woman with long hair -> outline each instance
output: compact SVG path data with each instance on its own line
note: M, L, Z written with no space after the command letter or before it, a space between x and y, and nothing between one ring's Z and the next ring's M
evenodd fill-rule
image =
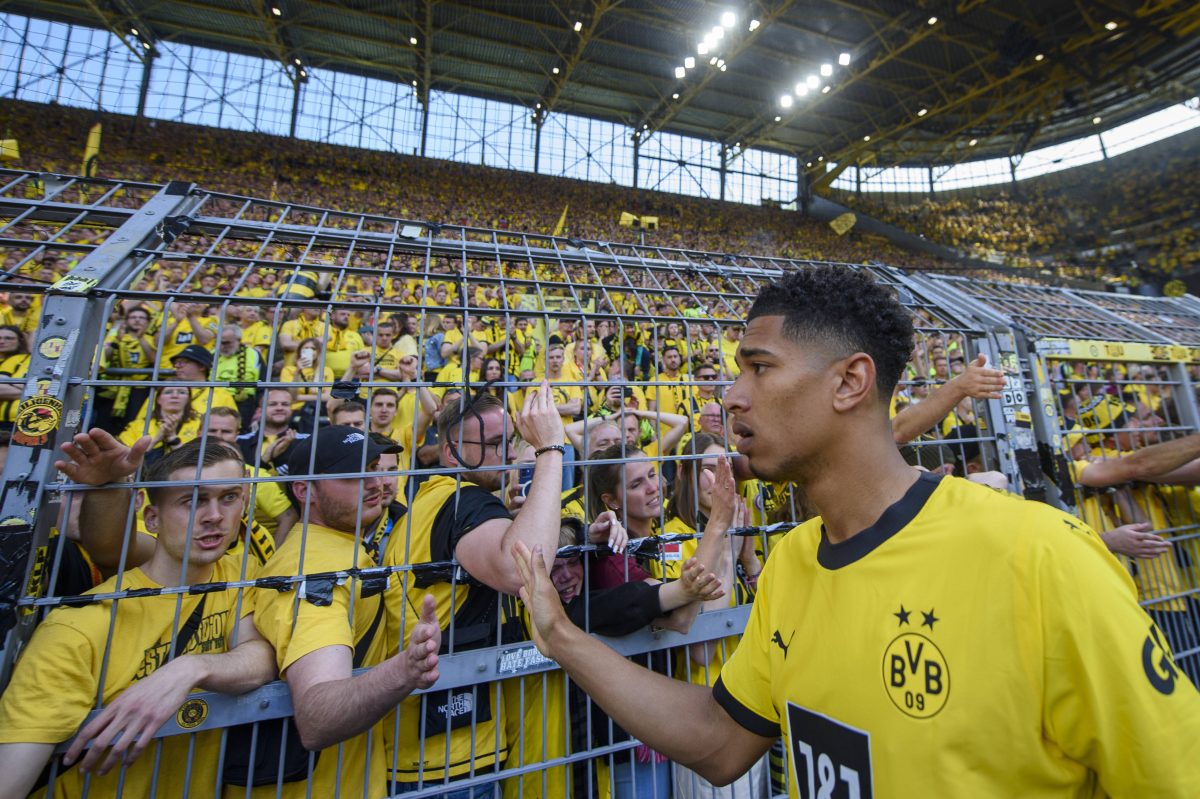
M311 385L317 383L332 384L335 380L333 369L323 363L321 339L309 337L301 340L297 347L297 355L295 364L284 366L280 376L281 382L302 384L306 387L297 390L294 394L293 412L299 412L302 418L300 429L304 432L312 431L320 412L319 403L328 403L332 398L331 384L321 388Z
M186 386L167 386L157 390L153 407L147 419L140 419L130 422L118 437L121 443L130 446L146 434L152 437L152 443L146 458L158 457L198 437L200 430L200 418L192 407L190 391Z
M25 387L25 377L29 366L30 354L27 337L18 326L11 325L0 325L0 379L11 382L0 383L0 468L3 468L7 455L7 448L10 442L20 399Z
M663 566L657 565L654 547L639 546L636 541L658 534L663 507L661 482L656 461L646 458L642 451L621 443L590 455L597 462L588 467L588 508L594 516L606 511L616 511L628 534L633 553L601 555L593 564L590 583L596 590L636 581L658 583L654 573L664 574ZM639 743L631 759L615 758L611 766L615 797L670 796L670 771L666 757ZM706 534L695 550L695 558L710 571L716 572L725 542L725 532L734 518L736 487L728 461L723 458L718 460ZM692 602L657 619L654 625L687 633L702 603ZM664 674L669 673L667 652L656 652L650 656L650 667ZM593 734L606 739L609 722L596 712L592 718L601 717L600 730L593 721ZM678 544L666 544L658 559L661 563L678 552Z

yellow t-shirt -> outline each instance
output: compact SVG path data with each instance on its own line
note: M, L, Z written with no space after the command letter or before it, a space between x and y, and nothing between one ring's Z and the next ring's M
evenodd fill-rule
M1129 593L1126 574L1080 522L1042 503L1021 500L957 478L926 475L874 525L836 546L824 539L819 517L790 532L767 562L743 639L723 668L712 695L740 725L763 736L783 735L793 766L792 797L813 795L799 785L813 784L845 796L853 784L872 785L876 796L1069 797L1127 796L1190 797L1200 793L1200 697L1166 655L1164 639ZM1137 751L1137 768L1130 768L1130 751Z
M732 377L737 377L740 373L740 368L737 366L735 357L740 341L729 341L723 334L720 338L720 347L723 361L726 372Z
M194 332L191 319L186 317L181 319L170 337L164 338L159 355L159 363L162 368L170 368L172 360L189 345L194 343L199 344ZM213 316L207 317L196 317L196 321L203 327L213 332L214 338L204 345L211 353L215 344L218 325L218 318Z
M275 336L276 332L274 327L266 322L259 321L243 329L241 342L246 346L262 348L262 355L266 355Z
M295 592L262 591L256 599L255 623L262 636L274 646L279 671L286 680L288 667L305 655L328 646L344 646L351 650L371 626L382 598L378 595L363 596L359 580L349 580L341 584L329 583L329 604L316 605L316 596L301 600ZM375 723L369 730L322 751L308 782L312 796L356 796L365 796L375 799L385 794L381 723ZM306 528L297 522L261 572L261 576L289 576L377 565L352 534L309 523ZM382 621L368 648L363 666L376 666L389 656ZM289 784L296 796L303 796L307 786L303 781Z
M27 353L11 355L0 362L0 376L15 378L22 378L26 376L31 356ZM20 398L0 401L0 422L14 422Z
M200 595L183 595L177 615L178 594L119 599L114 621L112 599L74 608L57 608L39 626L18 660L11 683L0 697L0 743L57 743L71 738L94 707L98 692L106 706L135 682L146 677L166 663L171 653L172 633L186 622L200 602ZM174 796L216 796L221 729L187 735L166 736L151 744L135 763L102 776L91 774L89 796L116 796L123 781L123 796ZM253 593L230 589L207 593L201 621L184 654L218 654L228 651L235 628L233 620L253 612ZM88 594L160 587L137 568L126 573L118 589L116 576L93 589ZM84 778L74 766L60 773L54 785L54 796L71 798L84 796ZM215 563L210 582L231 581L241 579L241 561L227 554ZM107 662L102 688L98 679ZM156 779L154 774L156 761L160 762ZM190 771L178 766L188 762Z
M323 328L321 333L316 336L320 339L325 335L329 336L325 347L325 366L332 370L337 379L341 378L349 366L352 353L365 348L365 344L360 334L348 328L343 330L329 324L327 329Z

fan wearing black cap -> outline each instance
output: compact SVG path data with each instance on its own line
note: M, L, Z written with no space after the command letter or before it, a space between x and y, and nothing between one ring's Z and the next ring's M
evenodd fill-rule
M307 782L288 783L301 793L310 788L312 796L383 796L384 764L380 718L414 689L430 687L437 678L437 658L440 636L433 598L414 599L421 611L412 624L409 648L392 655L382 626L383 598L356 578L344 581L308 581L296 592L262 592L255 622L263 637L275 647L278 668L291 693L297 727L304 747L314 752L336 746L318 759ZM290 494L301 518L263 570L262 576L287 577L378 565L363 544L363 532L371 528L383 511L384 479L377 475L380 455L399 451L398 446L375 442L357 428L330 425L311 438L295 442L287 460L287 475L309 477L290 483ZM358 664L351 659L354 651L365 652ZM352 676L352 666L372 667Z
M208 380L213 364L213 356L205 347L195 344L190 344L172 358L171 365L175 372L175 380L186 383L191 382L200 382ZM236 411L238 407L233 395L229 390L221 387L190 388L190 402L193 412L202 418L211 407L228 407ZM130 429L143 430L150 403L148 399L142 406L134 420L130 424Z

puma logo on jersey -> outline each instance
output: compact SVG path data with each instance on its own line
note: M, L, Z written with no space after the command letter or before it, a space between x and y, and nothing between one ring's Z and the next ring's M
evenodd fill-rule
M795 633L794 630L786 645L784 642L779 631L776 629L771 640L783 651L785 659L786 659L790 645Z

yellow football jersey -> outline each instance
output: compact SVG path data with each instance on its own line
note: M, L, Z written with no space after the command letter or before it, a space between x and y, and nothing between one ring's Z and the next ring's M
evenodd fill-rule
M1200 696L1174 663L1162 635L1132 597L1120 566L1078 520L1043 504L1004 495L960 479L926 474L873 525L838 545L826 540L819 517L790 532L768 560L743 640L723 668L713 696L744 727L763 736L784 735L791 762L791 796L863 796L1078 797L1119 796L1192 797L1200 795Z

